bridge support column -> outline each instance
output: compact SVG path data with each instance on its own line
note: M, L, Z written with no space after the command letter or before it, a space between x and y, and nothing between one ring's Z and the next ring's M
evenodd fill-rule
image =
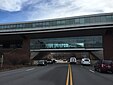
M22 64L28 64L30 61L30 38L27 36L22 36L22 40L20 41L22 41L21 48L16 48L11 50L7 52L4 52L4 60L5 60L4 64L8 65L6 64L10 65L9 64L15 65Z
M111 30L107 30L104 35L103 38L103 47L104 51L103 49L104 57L104 59L112 59L113 61L113 34L112 36L113 32Z
M26 36L23 38L22 49L21 51L23 58L24 59L28 61L30 60L30 38L27 36Z

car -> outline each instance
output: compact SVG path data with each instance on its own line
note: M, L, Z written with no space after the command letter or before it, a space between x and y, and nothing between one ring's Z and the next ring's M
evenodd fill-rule
M47 59L47 64L53 64L53 60L49 59Z
M94 70L100 72L112 72L113 74L113 61L111 60L101 60L97 61L94 65Z
M43 66L47 65L47 64L46 60L38 60L37 65L39 65Z
M77 60L76 61L76 57L71 57L69 60L70 64L76 64Z
M54 59L52 60L54 64L55 63L58 62Z
M81 65L91 65L91 62L89 58L82 58L81 63Z

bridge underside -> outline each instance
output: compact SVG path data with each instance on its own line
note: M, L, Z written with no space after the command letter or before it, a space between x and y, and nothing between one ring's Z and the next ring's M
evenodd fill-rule
M30 56L30 39L36 39L40 38L38 39L49 38L57 38L70 37L74 37L89 36L102 36L103 42L103 53L104 59L112 59L113 61L113 28L105 28L107 29L103 28L105 29L99 28L101 29L96 29L80 30L72 30L64 31L66 30L60 31L56 31L58 30L52 31L44 31L43 33L43 31L39 33L32 33L26 34L28 33L18 34L2 35L0 37L0 45L1 43L0 47L1 45L0 49L0 53L4 55L5 58L13 57L14 58L20 57L22 59L24 58L25 60L29 60ZM15 46L12 45L13 49L11 47L10 49L8 45L7 44L8 42L11 43L15 44ZM94 49L85 49L86 50L88 51L91 50L96 50ZM18 41L21 43L16 42L18 43L13 42L14 41ZM76 48L74 51L78 51L79 51L80 49L77 50ZM51 50L49 51L56 51L53 49ZM4 44L5 42L5 45L4 46L1 44ZM83 50L82 48L81 51L84 51L84 48ZM74 50L69 49L71 50L68 51L72 51ZM37 50L40 51L42 50ZM47 51L46 49L45 51ZM62 51L61 49L60 51ZM5 46L5 49L4 47Z

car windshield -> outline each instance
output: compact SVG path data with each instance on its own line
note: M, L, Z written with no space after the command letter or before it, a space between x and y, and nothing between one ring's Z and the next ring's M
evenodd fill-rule
M85 61L89 61L89 59L85 59Z

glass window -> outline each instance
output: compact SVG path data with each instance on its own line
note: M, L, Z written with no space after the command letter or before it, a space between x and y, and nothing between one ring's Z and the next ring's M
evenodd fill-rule
M49 22L51 27L52 26L54 25L54 21L51 21Z
M10 28L10 25L7 25L7 28Z
M57 23L57 25L65 25L66 21L65 23L65 20L58 20Z
M112 21L112 17L110 16L106 16L106 20L107 22L111 22Z
M69 19L69 23L70 25L75 24L75 19Z
M10 28L13 28L13 25L10 25ZM6 27L7 29L7 26Z
M1 26L0 26L1 29L3 27Z
M80 24L84 24L84 18L81 18L80 20Z
M96 17L90 17L90 23L96 23Z
M99 23L98 22L100 23L101 21L101 17L99 16L98 16L96 17L95 18L95 23Z
M61 24L60 23L60 21L57 21L57 25Z
M25 24L21 24L21 27L24 28L25 28Z
M56 21L57 20L53 21L50 22L52 22L52 26L57 26Z
M1 28L4 28L4 26L1 26Z
M36 27L36 23L32 23L32 26L33 28Z
M42 26L40 27L45 27L45 22L42 22Z
M106 17L105 16L101 16L101 22L106 22Z
M47 20L45 23L46 26L49 26L50 24Z
M86 36L82 37L72 37L62 38L58 38L44 39L38 39L36 40L40 41L44 43L39 43L43 45L46 44L44 45L48 47L49 45L49 48L68 48L66 47L72 48L76 48L80 47L85 48L83 47L90 48L96 48L100 47L101 49L102 45L102 36ZM32 44L33 47L34 45L35 49L39 49L36 47L36 44ZM31 43L33 42L37 42L36 41L32 41L31 39ZM41 46L40 48L42 48ZM48 42L50 43L47 43Z
M42 27L43 23L41 22L37 23L39 24L38 27Z
M65 25L69 25L70 24L70 20L68 19L66 20L65 21Z
M39 22L36 22L36 26L40 25L39 24Z
M17 25L13 24L13 28L17 27L15 26Z
M84 22L85 24L89 24L90 22L90 18L86 17L88 18L84 18Z
M80 19L75 19L75 24L80 24Z
M113 15L111 15L111 18L113 22Z
M2 27L6 29L8 27L5 25ZM10 25L10 27L11 27L11 26Z
M0 26L1 29L3 27L1 26Z
M39 27L39 22L36 22L36 27Z
M3 29L4 27L2 24L1 28Z
M5 28L3 24L2 28Z
M27 28L31 28L32 26L32 24L31 23L27 23Z
M22 24L18 24L18 27L21 28L23 27Z
M64 25L66 24L65 20L61 20L61 24Z
M53 26L53 21L50 21L49 24L49 26Z
M99 22L100 24L101 20L101 17L100 16L96 16L94 17L90 17L90 23L98 23Z
M20 26L21 25L17 24L17 28L20 28Z

